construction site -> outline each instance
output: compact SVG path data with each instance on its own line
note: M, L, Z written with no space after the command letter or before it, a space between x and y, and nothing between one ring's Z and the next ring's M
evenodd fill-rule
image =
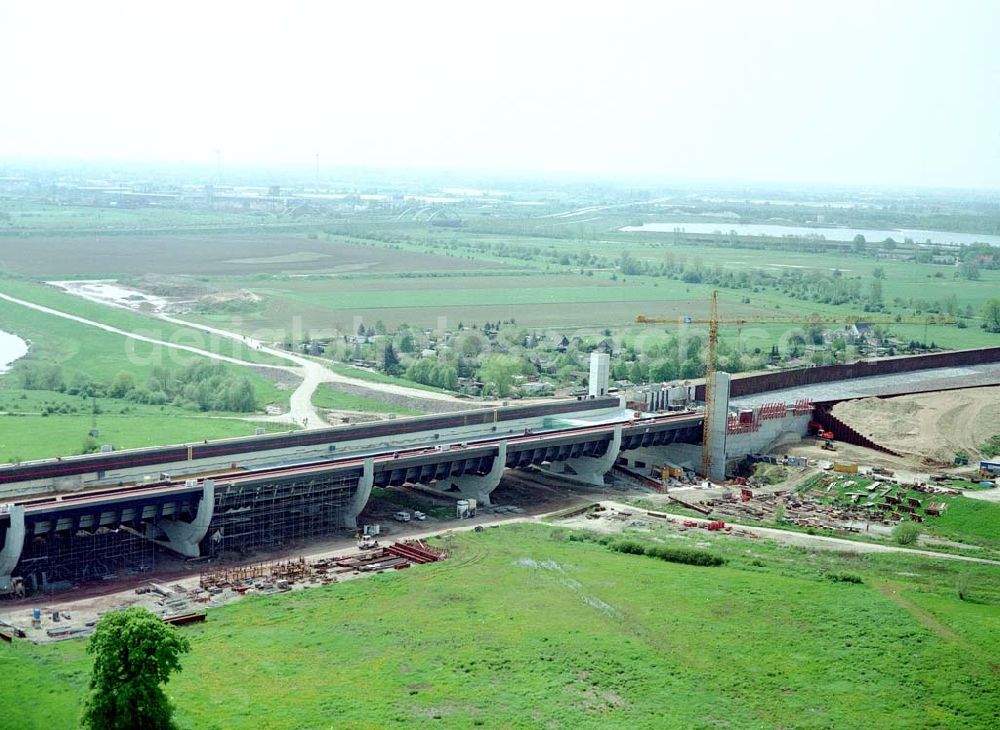
M713 372L705 384L656 384L620 398L607 398L607 355L594 353L591 400L554 406L513 408L484 414L411 419L330 431L344 458L302 464L276 450L279 467L205 468L191 448L166 447L162 460L186 454L194 474L125 486L38 497L5 505L2 516L9 519L0 566L12 571L5 596L11 602L3 620L38 639L62 638L86 632L98 612L152 600L162 616L186 615L252 592L280 591L429 562L425 544L407 548L407 535L440 533L477 518L491 523L551 512L587 500L611 498L712 523L763 524L884 541L905 521L926 526L925 545L946 546L952 499L1000 501L990 457L978 450L1000 431L1000 386L966 388L952 378L949 390L820 401L829 385L821 368L813 368L814 385L791 401L780 390L767 392L765 401L749 407L731 394L752 392L754 381ZM403 449L389 441L381 455L351 458L351 434L367 437L374 428L381 434L415 434ZM302 448L298 444L268 437L260 443L226 448ZM972 360L1000 375L997 365L982 364L983 351L951 354L958 365ZM420 439L438 440L453 423L452 446L422 447ZM471 449L472 427L490 436L478 452ZM508 435L496 439L496 423L513 418ZM45 462L24 468L35 485ZM904 367L895 389L912 387ZM38 595L49 595L39 613L51 621L37 621ZM22 546L16 551L19 519L26 526ZM553 409L571 414L564 423L548 415ZM83 458L78 469L104 475ZM579 446L546 446L553 437ZM136 585L159 587L134 595ZM219 449L208 443L198 448L212 454ZM89 619L56 620L61 613ZM52 468L78 468L63 461ZM903 365L887 361L890 373Z

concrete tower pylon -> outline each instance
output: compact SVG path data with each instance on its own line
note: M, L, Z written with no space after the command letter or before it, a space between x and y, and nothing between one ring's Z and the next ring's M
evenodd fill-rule
M729 373L714 371L712 375L712 385L713 399L711 405L711 412L704 414L712 431L710 443L710 470L706 478L718 482L724 481L726 477L726 455L731 377Z

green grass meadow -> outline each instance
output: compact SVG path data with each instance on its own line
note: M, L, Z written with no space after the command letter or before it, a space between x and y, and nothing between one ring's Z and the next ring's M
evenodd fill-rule
M181 728L570 727L696 728L987 728L1000 722L998 647L1000 632L1000 574L995 569L901 556L841 555L712 537L712 549L728 558L725 568L704 568L615 553L594 542L571 541L563 528L519 525L456 535L452 560L343 584L271 597L257 597L211 612L207 624L181 629L194 646L169 688ZM72 727L79 713L89 665L82 640L44 646L0 644L1 698L10 728ZM953 585L962 574L975 586L976 602L959 600ZM861 585L826 580L824 574L845 569L864 578ZM655 533L643 539L669 540Z

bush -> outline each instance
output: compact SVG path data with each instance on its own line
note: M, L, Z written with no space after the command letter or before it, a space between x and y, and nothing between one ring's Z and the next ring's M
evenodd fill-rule
M894 528L892 532L893 539L900 545L910 545L916 542L922 531L920 525L914 522L903 522Z
M840 582L856 584L860 584L864 582L861 577L855 574L845 573L827 573L824 577L834 582Z
M610 546L612 550L628 554L642 555L646 554L646 549L644 545L636 541L631 541L627 540L614 543Z
M662 546L647 546L633 540L623 540L608 545L612 550L628 554L643 555L670 562L701 566L721 566L726 562L722 557L700 550Z
M721 566L725 563L725 559L717 555L700 550L681 548L674 548L663 546L652 546L646 549L646 555L666 561L691 565L713 567Z

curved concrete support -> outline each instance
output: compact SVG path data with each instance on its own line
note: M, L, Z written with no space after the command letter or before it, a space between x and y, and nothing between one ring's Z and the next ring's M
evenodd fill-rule
M13 505L10 509L10 524L8 528L2 550L0 550L0 594L9 593L11 589L11 583L12 573L20 559L24 543L25 533L24 505Z
M355 492L343 515L343 527L349 529L356 529L358 516L364 508L371 494L374 482L374 461L371 457L363 461L363 472Z
M163 546L188 558L195 558L200 557L200 542L206 535L214 513L215 496L214 481L206 480L203 485L203 494L194 520L189 523L178 520L162 520L155 525L167 536L168 541L155 541Z
M465 475L457 477L449 477L441 481L447 490L452 486L456 488L466 497L476 500L479 505L487 506L491 505L490 494L499 484L504 473L507 454L507 441L501 441L498 446L498 452L494 459L490 471L484 475Z
M620 452L622 437L622 425L615 425L613 438L604 455L597 457L581 457L573 458L551 464L549 469L551 473L574 481L578 481L595 486L604 486L604 475L611 470Z

